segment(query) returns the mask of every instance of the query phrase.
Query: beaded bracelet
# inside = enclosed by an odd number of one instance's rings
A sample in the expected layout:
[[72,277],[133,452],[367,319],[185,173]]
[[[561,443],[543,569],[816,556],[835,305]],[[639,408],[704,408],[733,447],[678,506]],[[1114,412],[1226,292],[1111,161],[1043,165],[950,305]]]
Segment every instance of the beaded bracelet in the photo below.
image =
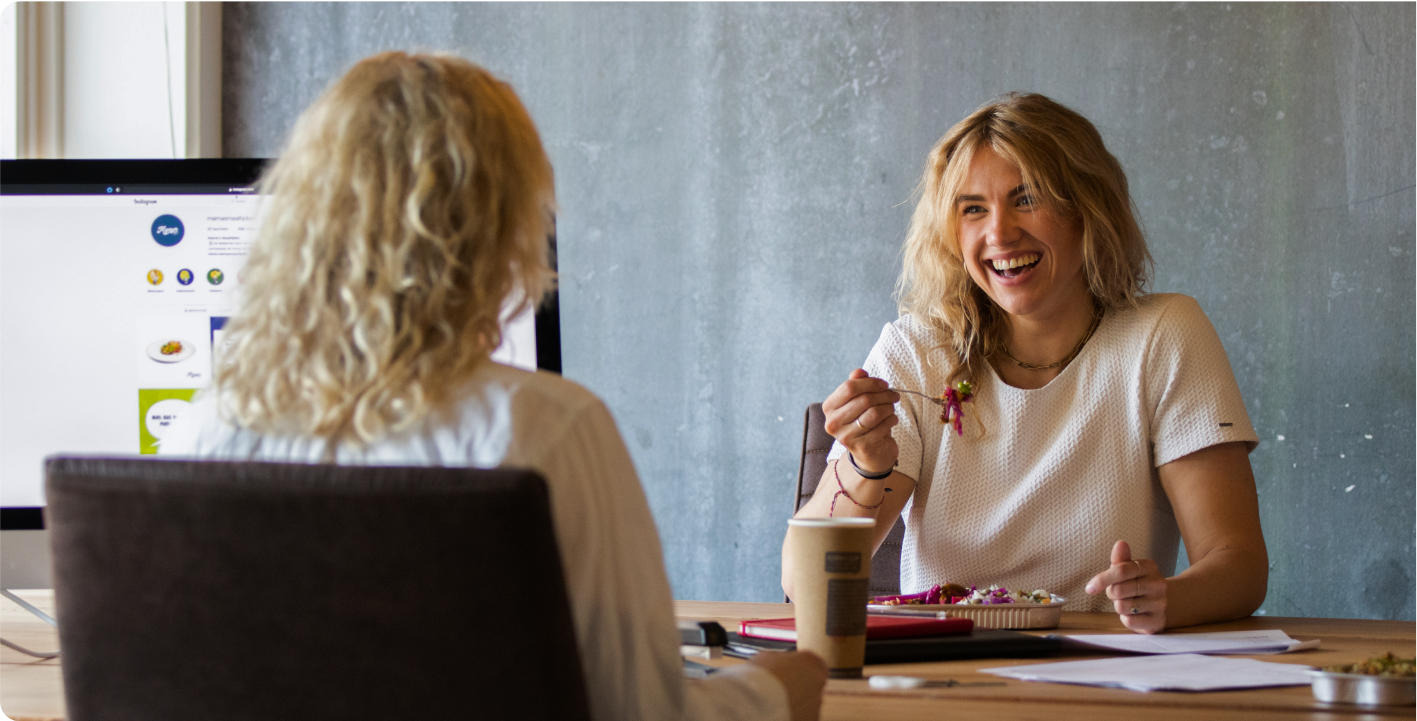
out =
[[850,495],[844,488],[837,469],[839,462],[839,458],[833,460],[833,473],[839,489],[834,495],[832,501],[829,511],[829,517],[834,517],[834,511],[836,502],[838,497],[845,495],[852,503],[861,508],[869,510],[878,509],[884,501],[884,493],[890,492],[890,489],[885,489],[881,500],[877,504],[868,506],[860,503],[850,496]]

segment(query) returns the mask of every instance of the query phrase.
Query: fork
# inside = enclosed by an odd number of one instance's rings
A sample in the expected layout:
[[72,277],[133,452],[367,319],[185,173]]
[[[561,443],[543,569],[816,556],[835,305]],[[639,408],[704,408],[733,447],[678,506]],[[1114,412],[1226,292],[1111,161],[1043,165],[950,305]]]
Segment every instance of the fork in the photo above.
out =
[[939,406],[944,407],[946,406],[946,402],[938,397],[928,395],[924,393],[916,391],[892,387],[891,387],[886,390],[900,393],[904,393],[916,395],[922,397]]

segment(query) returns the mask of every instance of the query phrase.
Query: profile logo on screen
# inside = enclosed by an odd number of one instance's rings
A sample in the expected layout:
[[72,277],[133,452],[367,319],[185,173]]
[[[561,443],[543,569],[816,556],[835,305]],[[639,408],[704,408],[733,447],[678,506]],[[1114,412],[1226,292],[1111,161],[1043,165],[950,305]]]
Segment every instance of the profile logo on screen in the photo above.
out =
[[219,269],[213,268],[207,274],[207,279],[210,284],[214,286],[220,285],[224,280],[224,273]]
[[194,275],[192,271],[184,268],[178,271],[176,278],[179,283],[184,286],[190,285],[194,279]]
[[185,229],[180,219],[173,215],[165,214],[155,219],[152,225],[151,232],[154,240],[160,245],[167,247],[175,246],[182,240],[185,234]]
[[146,278],[149,283],[155,286],[159,285],[163,282],[164,276],[160,270],[156,269],[153,269],[147,272]]

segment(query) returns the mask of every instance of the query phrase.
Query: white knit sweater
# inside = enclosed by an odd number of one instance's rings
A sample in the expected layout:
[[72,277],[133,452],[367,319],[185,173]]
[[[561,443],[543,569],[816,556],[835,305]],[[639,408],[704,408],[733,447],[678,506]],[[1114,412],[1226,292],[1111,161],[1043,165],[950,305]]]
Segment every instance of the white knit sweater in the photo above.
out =
[[[1194,298],[1159,293],[1141,299],[1139,309],[1108,313],[1079,355],[1047,386],[1029,391],[1008,386],[992,371],[975,381],[976,396],[963,410],[984,423],[984,434],[970,418],[963,439],[939,422],[939,409],[922,398],[907,396],[895,406],[900,422],[893,432],[900,448],[898,470],[919,482],[903,512],[907,527],[901,562],[901,592],[919,592],[936,583],[1003,585],[1013,590],[1044,589],[1068,598],[1067,610],[1111,611],[1110,603],[1104,596],[1088,597],[1082,588],[1091,577],[1106,569],[1114,541],[1128,540],[1135,557],[1155,559],[1165,576],[1174,573],[1179,533],[1172,509],[1155,468],[1206,447],[1241,440],[1252,450],[1258,444],[1221,341]],[[907,315],[886,326],[863,368],[894,386],[936,395],[944,391],[948,367],[937,336]],[[845,452],[837,443],[830,457]]]

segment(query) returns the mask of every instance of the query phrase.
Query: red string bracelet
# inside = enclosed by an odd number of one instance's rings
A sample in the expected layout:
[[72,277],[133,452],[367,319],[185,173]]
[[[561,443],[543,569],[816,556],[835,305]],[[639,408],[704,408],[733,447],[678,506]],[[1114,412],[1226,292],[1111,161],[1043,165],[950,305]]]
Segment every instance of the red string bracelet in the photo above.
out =
[[845,497],[858,507],[869,510],[873,510],[879,508],[884,501],[884,494],[890,490],[884,489],[881,501],[874,505],[864,505],[855,500],[844,488],[837,469],[839,462],[839,458],[833,460],[832,470],[839,489],[834,495],[832,501],[829,511],[829,517],[834,517],[834,511],[836,503],[838,497],[845,495]]

